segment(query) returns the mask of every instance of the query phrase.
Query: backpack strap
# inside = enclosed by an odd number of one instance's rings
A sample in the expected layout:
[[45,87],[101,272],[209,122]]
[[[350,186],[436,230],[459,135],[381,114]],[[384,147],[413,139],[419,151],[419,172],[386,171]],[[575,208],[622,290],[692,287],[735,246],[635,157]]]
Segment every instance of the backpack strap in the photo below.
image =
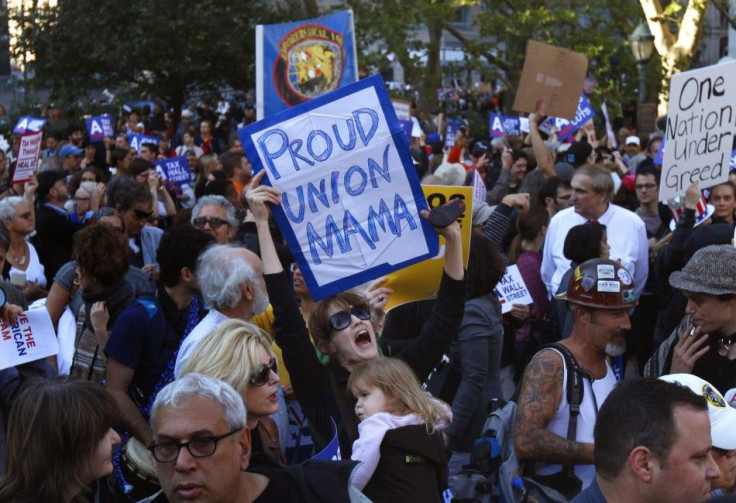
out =
[[[592,383],[592,377],[580,367],[571,351],[564,345],[557,343],[551,343],[539,347],[538,352],[544,349],[554,349],[562,354],[565,366],[567,370],[567,399],[569,407],[569,420],[567,434],[567,439],[576,441],[577,423],[578,417],[580,413],[580,406],[584,397],[584,384],[583,379],[586,378]],[[569,475],[574,475],[574,465],[564,465],[563,470]]]

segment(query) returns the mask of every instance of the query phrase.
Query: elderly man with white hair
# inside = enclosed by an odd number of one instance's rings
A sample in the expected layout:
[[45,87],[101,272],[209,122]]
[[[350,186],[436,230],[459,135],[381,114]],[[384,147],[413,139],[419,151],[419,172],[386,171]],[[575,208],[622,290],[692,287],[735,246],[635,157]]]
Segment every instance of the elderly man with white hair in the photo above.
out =
[[231,318],[238,318],[247,321],[267,309],[269,303],[263,276],[263,266],[258,256],[245,248],[229,245],[213,245],[200,255],[197,261],[197,276],[203,300],[210,308],[209,312],[182,342],[175,365],[175,376],[179,377],[182,368],[199,341],[206,337],[222,322]]

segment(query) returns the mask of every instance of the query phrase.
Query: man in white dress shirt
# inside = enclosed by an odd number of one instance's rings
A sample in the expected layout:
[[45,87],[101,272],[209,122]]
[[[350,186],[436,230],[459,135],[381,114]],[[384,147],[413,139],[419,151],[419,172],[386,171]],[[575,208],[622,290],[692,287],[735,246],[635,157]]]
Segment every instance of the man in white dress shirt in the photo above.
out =
[[613,193],[613,181],[607,169],[594,165],[583,165],[575,171],[571,184],[573,190],[571,198],[572,206],[557,213],[551,220],[545,240],[541,275],[550,295],[554,295],[564,274],[570,267],[570,261],[563,254],[564,242],[568,232],[572,227],[591,221],[596,221],[606,226],[608,244],[610,245],[610,259],[621,263],[633,277],[638,299],[646,283],[648,272],[648,251],[646,229],[642,220],[633,212],[610,203]]

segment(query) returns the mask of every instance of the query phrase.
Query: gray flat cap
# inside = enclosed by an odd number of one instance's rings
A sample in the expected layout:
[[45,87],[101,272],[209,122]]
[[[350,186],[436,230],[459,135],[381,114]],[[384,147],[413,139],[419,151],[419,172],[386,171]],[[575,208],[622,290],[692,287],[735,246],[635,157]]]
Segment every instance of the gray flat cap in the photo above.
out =
[[670,275],[669,280],[671,286],[678,289],[697,293],[703,293],[713,295],[736,294],[736,247],[729,245],[711,245],[700,249],[692,257],[681,271],[675,271]]

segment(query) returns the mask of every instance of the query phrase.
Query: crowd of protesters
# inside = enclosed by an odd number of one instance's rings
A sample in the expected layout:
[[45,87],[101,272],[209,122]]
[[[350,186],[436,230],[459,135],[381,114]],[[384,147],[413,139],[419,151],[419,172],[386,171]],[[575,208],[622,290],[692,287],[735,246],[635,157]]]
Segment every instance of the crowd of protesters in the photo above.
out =
[[[392,292],[381,279],[315,303],[270,210],[281,203],[280,191],[263,183],[265,171],[254,176],[236,129],[256,120],[252,101],[236,112],[225,103],[186,106],[177,125],[163,105],[125,111],[115,125],[115,135],[95,144],[55,106],[48,106],[39,170],[27,183],[12,183],[18,138],[0,156],[0,264],[5,302],[0,313],[7,324],[25,309],[47,309],[61,345],[59,355],[0,371],[0,501],[400,501],[441,501],[466,466],[491,404],[515,399],[515,455],[535,469],[528,473],[577,501],[603,501],[641,494],[646,501],[698,501],[736,491],[736,384],[736,177],[703,191],[695,184],[666,205],[659,201],[661,130],[645,134],[624,127],[613,137],[600,135],[590,122],[566,142],[539,130],[547,108],[543,100],[529,117],[529,134],[480,138],[462,118],[465,94],[444,88],[438,117],[412,109],[418,127],[408,143],[422,184],[474,186],[469,262],[464,263],[460,223],[434,229],[444,240],[444,266],[435,297],[384,311]],[[496,290],[509,265],[516,265],[534,302],[503,309]],[[175,186],[159,176],[153,162],[177,156],[186,157],[192,182]],[[580,371],[583,394],[571,437],[568,399]],[[490,93],[473,94],[476,108],[485,112],[500,106]],[[129,133],[158,138],[131,149]],[[446,121],[460,118],[461,126],[447,142]],[[440,388],[432,384],[440,373],[449,377]]]

